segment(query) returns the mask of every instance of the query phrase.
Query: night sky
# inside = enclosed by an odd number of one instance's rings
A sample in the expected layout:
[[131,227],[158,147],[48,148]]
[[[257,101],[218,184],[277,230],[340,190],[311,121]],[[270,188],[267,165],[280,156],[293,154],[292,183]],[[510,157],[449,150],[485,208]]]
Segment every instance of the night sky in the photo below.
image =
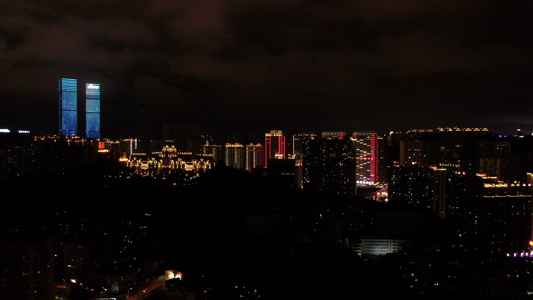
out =
[[495,131],[511,132],[518,128],[528,133],[533,131],[533,1],[451,0],[444,1],[410,0],[327,0],[153,0],[29,1],[9,0],[0,2],[0,127],[22,128],[45,133],[57,133],[57,84],[60,77],[78,78],[82,82],[97,82],[102,84],[102,137],[126,137],[136,134],[137,114],[145,113],[155,136],[161,133],[162,124],[199,124],[206,132],[263,131],[270,129],[301,130],[369,130],[384,131],[443,126],[483,126]]

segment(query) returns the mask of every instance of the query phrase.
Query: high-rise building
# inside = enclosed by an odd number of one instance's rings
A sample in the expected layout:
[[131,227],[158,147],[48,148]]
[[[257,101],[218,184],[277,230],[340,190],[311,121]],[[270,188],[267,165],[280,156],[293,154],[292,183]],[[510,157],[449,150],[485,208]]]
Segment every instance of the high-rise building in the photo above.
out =
[[127,158],[131,157],[133,153],[137,152],[139,145],[139,140],[136,138],[131,138],[129,139],[124,139],[120,142],[118,152],[126,153],[125,154]]
[[[59,136],[78,136],[78,96],[77,79],[65,78],[61,78],[59,81]],[[86,138],[96,139],[100,139],[100,84],[94,83],[86,83],[85,88],[85,126]]]
[[245,167],[247,171],[251,172],[255,168],[263,165],[263,157],[262,153],[263,149],[262,145],[258,143],[259,144],[251,144],[246,146],[246,165]]
[[59,136],[76,136],[78,133],[78,126],[77,121],[78,117],[77,112],[77,79],[65,78],[61,78],[59,81]]
[[210,144],[207,140],[206,142],[202,147],[202,155],[212,155],[214,161],[217,162],[222,162],[225,160],[224,157],[224,149],[222,145],[220,145]]
[[303,189],[322,191],[342,195],[354,195],[355,193],[353,160],[350,154],[350,149],[348,141],[340,138],[339,134],[331,135],[323,135],[323,138],[312,138],[306,141],[302,157],[303,161]]
[[356,182],[357,186],[361,186],[372,185],[378,182],[378,164],[379,160],[378,147],[378,136],[376,133],[368,132],[354,132],[352,138],[353,146],[355,150],[356,170]]
[[321,133],[322,138],[331,138],[335,139],[342,140],[345,138],[346,134],[346,132],[342,131],[327,131]]
[[244,148],[242,144],[236,143],[234,144],[230,143],[226,143],[225,148],[225,163],[227,166],[231,166],[238,169],[243,169],[244,167]]
[[318,136],[314,133],[297,133],[293,135],[292,150],[292,154],[296,156],[297,157],[301,157],[303,153],[305,147],[305,143],[310,139],[316,138]]
[[264,154],[265,156],[264,161],[265,167],[268,167],[268,160],[275,158],[277,154],[282,156],[282,158],[286,158],[286,144],[285,137],[283,134],[282,130],[272,130],[268,133],[265,133],[265,145]]
[[86,138],[100,139],[100,84],[94,83],[86,83]]
[[389,193],[389,202],[407,204],[411,206],[431,210],[433,210],[434,200],[434,182],[435,172],[432,168],[415,165],[407,165],[405,166],[395,167],[391,169],[388,189]]
[[[504,153],[495,150],[504,144],[488,143],[484,141],[493,141],[498,138],[486,128],[454,128],[446,127],[433,130],[412,130],[400,135],[395,135],[398,141],[399,151],[398,163],[400,166],[407,165],[418,165],[428,167],[446,168],[450,170],[463,171],[473,174],[479,172],[480,164],[480,155],[490,158],[495,154],[499,155]],[[486,161],[489,163],[494,163],[494,161]],[[490,171],[496,171],[491,167]]]

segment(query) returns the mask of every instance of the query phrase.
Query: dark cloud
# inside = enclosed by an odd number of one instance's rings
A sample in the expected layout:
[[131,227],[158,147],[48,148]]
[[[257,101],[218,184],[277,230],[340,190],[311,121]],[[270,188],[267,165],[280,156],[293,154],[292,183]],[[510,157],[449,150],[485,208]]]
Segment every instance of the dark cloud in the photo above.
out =
[[524,29],[531,28],[533,8],[529,1],[464,1],[382,0],[372,1],[262,0],[144,1],[100,0],[80,2],[50,0],[41,2],[27,1],[3,1],[0,5],[0,94],[2,101],[11,102],[0,113],[0,126],[15,123],[54,133],[57,114],[57,79],[63,76],[102,83],[103,103],[103,130],[105,135],[116,136],[135,133],[135,119],[139,107],[145,107],[152,127],[156,130],[164,123],[196,123],[209,130],[233,131],[239,128],[262,130],[270,128],[375,129],[384,131],[398,128],[466,125],[503,127],[523,124],[533,130],[529,117],[533,112],[527,103],[533,93],[529,86],[533,64],[533,37]]

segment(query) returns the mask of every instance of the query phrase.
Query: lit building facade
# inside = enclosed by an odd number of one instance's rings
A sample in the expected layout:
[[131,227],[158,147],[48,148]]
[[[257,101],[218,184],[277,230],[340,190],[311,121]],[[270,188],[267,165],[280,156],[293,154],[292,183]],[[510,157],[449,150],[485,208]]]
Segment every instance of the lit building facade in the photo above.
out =
[[277,154],[282,156],[282,158],[286,158],[286,141],[284,136],[282,130],[272,130],[268,133],[265,133],[265,138],[264,161],[265,167],[268,167],[268,160],[275,158]]
[[[78,136],[78,96],[77,79],[67,78],[61,78],[59,81],[59,135],[69,137]],[[94,83],[86,83],[85,88],[85,128],[86,138],[91,139],[100,139],[101,134],[100,123],[100,84]]]
[[210,144],[207,140],[206,142],[202,147],[202,154],[205,155],[210,155],[212,156],[214,161],[217,162],[223,162],[224,160],[224,150],[222,145]]
[[378,144],[378,136],[376,133],[362,132],[353,132],[352,143],[355,152],[356,168],[356,182],[357,186],[363,186],[372,185],[378,182],[378,165],[379,161]]
[[86,138],[100,139],[100,84],[94,83],[86,83]]
[[139,146],[139,139],[135,138],[131,138],[127,139],[124,139],[119,142],[119,147],[118,152],[122,152],[124,156],[128,158],[132,156],[132,154],[138,150]]
[[246,167],[245,167],[247,171],[252,172],[253,169],[260,166],[263,166],[263,149],[262,145],[258,143],[259,144],[251,144],[246,146]]
[[343,140],[346,136],[346,132],[342,131],[327,131],[321,133],[322,138],[332,138],[340,140]]
[[59,136],[77,136],[78,132],[78,126],[77,121],[78,117],[77,112],[77,79],[65,78],[61,78],[59,81]]
[[133,153],[129,159],[122,161],[128,167],[134,169],[134,173],[146,176],[153,176],[166,175],[183,171],[187,173],[190,180],[198,177],[200,172],[204,172],[214,166],[214,163],[211,155],[198,155],[194,159],[191,152],[178,152],[176,147],[165,145],[160,152],[154,152],[149,155],[145,153]]
[[233,144],[228,142],[225,146],[225,162],[226,166],[231,166],[238,169],[243,169],[244,167],[244,146],[241,144],[237,143]]
[[390,239],[374,238],[361,238],[353,242],[352,249],[359,257],[364,256],[380,256],[399,252],[401,250],[408,244],[407,240]]

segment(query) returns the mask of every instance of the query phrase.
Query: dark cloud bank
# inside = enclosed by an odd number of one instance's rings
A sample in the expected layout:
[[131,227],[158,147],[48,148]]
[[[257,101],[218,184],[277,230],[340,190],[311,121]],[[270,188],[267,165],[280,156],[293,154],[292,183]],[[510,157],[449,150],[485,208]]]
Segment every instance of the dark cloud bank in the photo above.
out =
[[295,129],[351,129],[388,131],[393,129],[426,128],[441,126],[487,126],[496,130],[522,129],[533,132],[532,86],[533,62],[532,1],[391,1],[265,1],[208,0],[204,1],[51,1],[2,1],[0,8],[0,126],[28,127],[36,131],[55,132],[57,119],[57,81],[61,76],[102,83],[102,124],[104,136],[117,137],[136,134],[137,115],[142,107],[146,111],[155,134],[160,134],[162,123],[200,124],[207,131],[231,132],[240,130],[261,131],[272,128]]

